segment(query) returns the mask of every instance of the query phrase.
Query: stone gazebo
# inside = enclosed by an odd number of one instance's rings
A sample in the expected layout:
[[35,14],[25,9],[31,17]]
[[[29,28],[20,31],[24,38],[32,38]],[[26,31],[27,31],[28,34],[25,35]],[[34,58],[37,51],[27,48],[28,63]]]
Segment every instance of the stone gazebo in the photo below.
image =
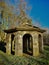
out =
[[40,27],[33,26],[27,23],[23,24],[22,25],[12,29],[4,30],[4,31],[6,34],[6,52],[7,54],[11,54],[19,56],[22,56],[24,54],[28,54],[34,56],[38,56],[43,50],[43,34],[45,31],[45,30],[38,28]]

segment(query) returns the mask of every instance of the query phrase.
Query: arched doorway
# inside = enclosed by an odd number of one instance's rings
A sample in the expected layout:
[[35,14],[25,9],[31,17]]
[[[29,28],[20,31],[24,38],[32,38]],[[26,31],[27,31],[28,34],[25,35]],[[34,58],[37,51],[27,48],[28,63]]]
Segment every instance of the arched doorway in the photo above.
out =
[[25,34],[23,37],[23,53],[30,54],[28,55],[33,55],[33,43],[32,36],[29,34]]
[[38,36],[39,47],[39,51],[41,54],[42,50],[42,38],[40,34]]

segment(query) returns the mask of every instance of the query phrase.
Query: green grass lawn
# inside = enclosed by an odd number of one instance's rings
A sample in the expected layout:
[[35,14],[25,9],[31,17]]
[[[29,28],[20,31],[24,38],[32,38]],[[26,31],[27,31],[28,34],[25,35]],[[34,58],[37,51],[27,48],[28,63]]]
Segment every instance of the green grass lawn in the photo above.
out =
[[49,65],[49,46],[44,46],[44,50],[45,49],[42,54],[38,57],[34,58],[36,57],[28,56],[23,56],[21,57],[17,56],[13,55],[15,56],[11,55],[8,55],[4,53],[1,51],[0,52],[0,65]]

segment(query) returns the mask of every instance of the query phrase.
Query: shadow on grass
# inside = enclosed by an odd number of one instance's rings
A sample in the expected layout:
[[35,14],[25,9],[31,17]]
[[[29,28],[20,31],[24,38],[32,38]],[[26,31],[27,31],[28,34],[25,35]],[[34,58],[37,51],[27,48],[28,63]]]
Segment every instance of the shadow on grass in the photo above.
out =
[[2,62],[0,62],[0,65],[6,65]]

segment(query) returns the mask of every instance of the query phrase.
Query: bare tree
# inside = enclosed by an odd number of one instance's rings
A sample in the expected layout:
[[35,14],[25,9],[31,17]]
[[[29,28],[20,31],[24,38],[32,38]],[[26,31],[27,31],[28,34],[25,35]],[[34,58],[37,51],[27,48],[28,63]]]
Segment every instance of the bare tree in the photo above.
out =
[[[15,12],[13,11],[14,10],[14,5],[13,6],[11,5],[9,6],[7,5],[7,3],[5,3],[4,1],[0,2],[0,5],[4,9],[2,10],[1,14],[3,21],[6,20],[6,25],[9,26],[9,28],[12,28],[15,27],[17,25],[21,24],[21,23],[25,23],[26,20],[27,23],[31,23],[31,20],[30,21],[26,13],[27,10],[29,10],[29,8],[27,7],[27,4],[26,1],[23,0],[19,0],[17,7],[15,8]],[[5,26],[4,24],[5,22],[3,22],[3,25]],[[10,0],[9,1],[10,2]],[[17,4],[17,2],[16,3]],[[1,4],[1,3],[3,3]],[[2,5],[2,4],[4,4]],[[7,24],[7,23],[9,23]],[[15,24],[17,24],[15,25]],[[16,1],[16,0],[15,1]],[[18,14],[17,13],[18,13]],[[14,25],[13,24],[14,24]]]

